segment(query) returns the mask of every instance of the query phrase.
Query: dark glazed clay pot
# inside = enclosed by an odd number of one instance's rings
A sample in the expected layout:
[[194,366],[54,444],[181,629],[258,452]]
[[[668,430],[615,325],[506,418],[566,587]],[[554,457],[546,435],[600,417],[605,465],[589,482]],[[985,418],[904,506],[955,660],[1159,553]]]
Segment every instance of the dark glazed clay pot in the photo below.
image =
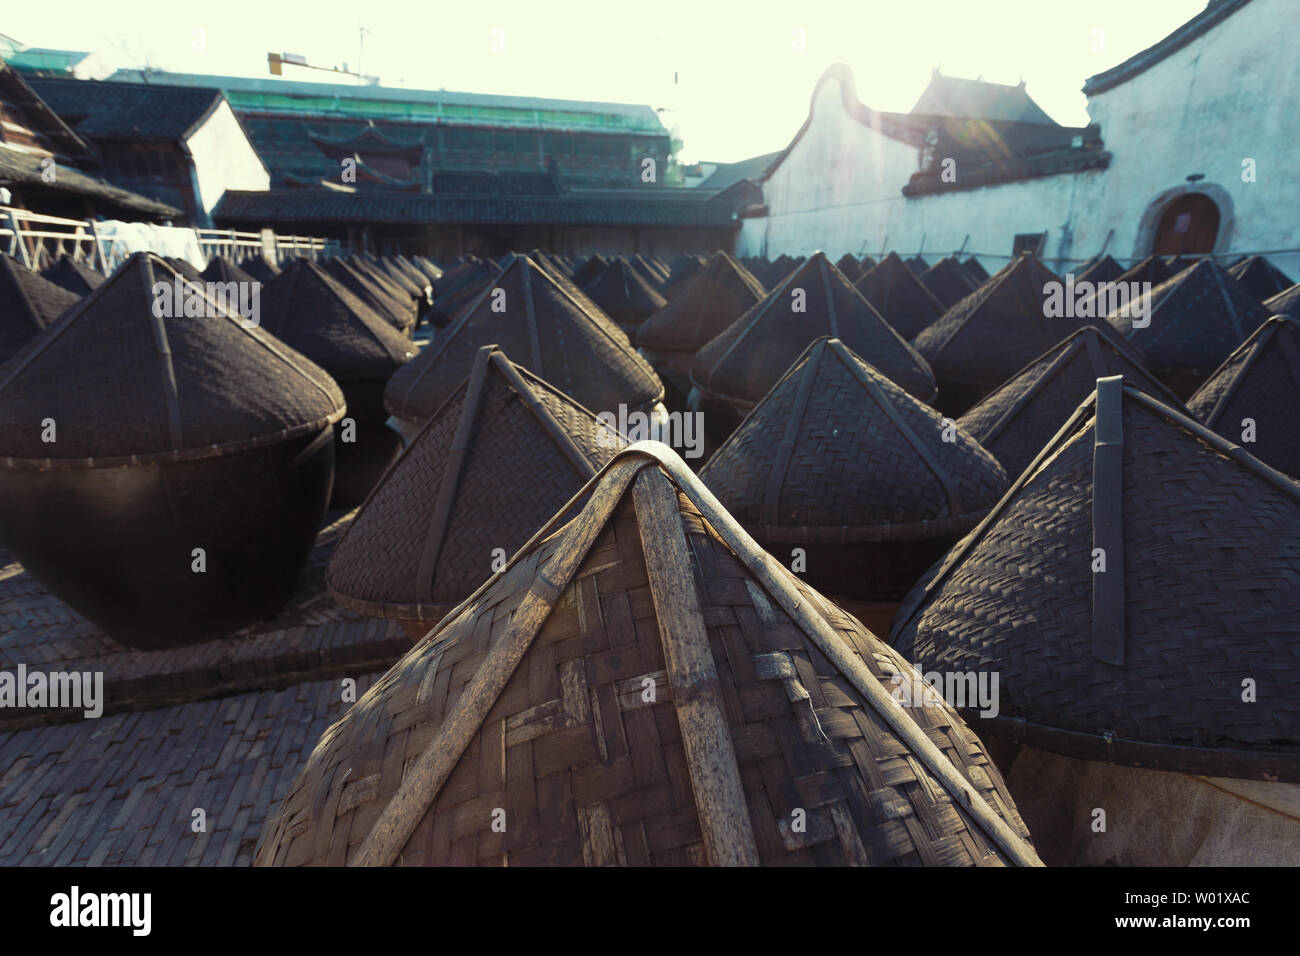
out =
[[184,284],[175,269],[155,255],[140,253],[121,266],[109,280],[46,327],[0,370],[0,538],[44,587],[123,644],[147,650],[215,639],[272,614],[292,595],[331,495],[335,455],[332,428],[345,412],[344,394],[324,370],[191,285],[185,292],[196,308],[180,315],[163,293]]
[[[189,461],[47,471],[25,468],[0,468],[0,497],[9,505],[0,511],[0,537],[41,584],[116,640],[131,647],[150,649],[192,643],[218,637],[273,614],[288,600],[308,556],[330,495],[335,452],[329,428],[279,444]],[[195,571],[200,547],[205,570]]]

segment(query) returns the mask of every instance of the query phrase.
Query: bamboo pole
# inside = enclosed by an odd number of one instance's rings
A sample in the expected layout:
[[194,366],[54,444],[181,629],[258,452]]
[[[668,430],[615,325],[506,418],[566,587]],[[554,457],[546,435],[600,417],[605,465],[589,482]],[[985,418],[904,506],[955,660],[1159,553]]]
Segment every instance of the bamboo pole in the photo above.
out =
[[646,467],[639,470],[632,489],[657,622],[707,858],[714,866],[758,866],[759,858],[730,731],[721,700],[718,675],[705,630],[674,485],[658,468]]
[[896,705],[889,692],[851,649],[838,637],[821,616],[811,611],[809,604],[796,597],[782,567],[754,541],[672,449],[658,442],[638,442],[620,455],[615,463],[633,454],[648,455],[659,461],[715,530],[777,602],[859,692],[876,713],[909,748],[1000,849],[1020,865],[1042,866],[1036,853],[987,802],[919,726]]

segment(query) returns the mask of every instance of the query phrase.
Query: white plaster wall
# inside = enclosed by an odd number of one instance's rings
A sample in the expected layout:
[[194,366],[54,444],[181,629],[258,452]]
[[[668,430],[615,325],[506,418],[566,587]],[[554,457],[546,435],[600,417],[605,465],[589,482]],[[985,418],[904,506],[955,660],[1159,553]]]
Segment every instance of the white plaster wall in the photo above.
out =
[[[742,228],[741,243],[751,242],[758,228],[750,223],[765,223],[768,256],[805,254],[820,248],[834,259],[848,251],[857,257],[865,253],[876,254],[885,240],[889,214],[885,208],[902,202],[900,189],[917,167],[917,150],[866,127],[844,113],[840,81],[832,76],[818,88],[812,107],[812,121],[807,131],[763,186],[769,213],[765,220],[751,220]],[[900,248],[892,235],[888,239],[891,248]]]
[[226,190],[267,190],[270,184],[269,175],[230,107],[228,102],[223,99],[219,106],[189,139],[187,144],[194,159],[200,209],[208,216]]
[[[1233,225],[1227,248],[1234,253],[1300,248],[1300,187],[1290,173],[1296,156],[1294,111],[1300,96],[1300,61],[1278,37],[1300,34],[1300,1],[1255,0],[1219,26],[1129,82],[1093,98],[1088,108],[1113,159],[1108,170],[1083,172],[908,200],[900,192],[917,165],[917,150],[860,125],[843,111],[839,80],[829,77],[817,93],[810,128],[764,186],[768,218],[745,221],[736,247],[739,255],[769,255],[801,255],[821,248],[835,258],[844,252],[878,254],[882,246],[909,255],[921,249],[931,262],[962,247],[977,254],[990,273],[1006,263],[1015,234],[1048,231],[1044,259],[1060,272],[1103,249],[1125,264],[1150,250],[1135,247],[1142,215],[1161,192],[1188,184],[1185,176],[1198,173],[1227,192],[1233,204]],[[1269,256],[1293,278],[1300,279],[1300,253]],[[1244,157],[1256,159],[1257,182],[1241,181]]]
[[[1126,255],[1133,255],[1140,214],[1157,195],[1169,188],[1187,185],[1186,176],[1198,173],[1227,192],[1232,199],[1234,224],[1228,243],[1237,252],[1300,247],[1300,188],[1295,177],[1297,101],[1300,97],[1300,60],[1285,38],[1300,35],[1300,4],[1293,0],[1254,0],[1215,28],[1129,82],[1090,98],[1089,112],[1114,158],[1095,215],[1116,225],[1119,248]],[[1300,278],[1300,255],[1270,257],[1294,278]],[[1255,158],[1257,182],[1242,182],[1242,159]]]

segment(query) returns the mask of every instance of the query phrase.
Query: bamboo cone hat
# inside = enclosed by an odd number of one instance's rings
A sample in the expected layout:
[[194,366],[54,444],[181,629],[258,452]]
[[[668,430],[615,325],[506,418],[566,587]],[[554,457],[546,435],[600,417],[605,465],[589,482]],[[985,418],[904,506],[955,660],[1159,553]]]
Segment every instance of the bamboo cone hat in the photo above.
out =
[[1270,298],[1263,303],[1270,315],[1284,314],[1300,320],[1300,283],[1297,284]]
[[[1267,464],[1294,478],[1300,478],[1300,445],[1295,436],[1296,421],[1300,418],[1300,320],[1277,314],[1259,327],[1188,400],[1188,408],[1194,418],[1230,441],[1242,441],[1244,447]],[[1253,441],[1246,443],[1244,437],[1248,421],[1253,431]]]
[[941,260],[919,277],[919,281],[937,300],[944,311],[976,290],[979,285],[961,265],[953,255]]
[[442,326],[455,319],[490,286],[501,275],[501,268],[494,260],[488,259],[483,260],[474,259],[452,265],[433,284],[433,310],[437,325]]
[[1013,803],[978,739],[935,694],[924,706],[900,706],[891,695],[920,681],[907,662],[761,551],[668,446],[643,441],[618,456],[579,494],[587,503],[570,523],[558,528],[564,508],[506,566],[433,629],[326,732],[263,834],[255,862],[261,865],[820,864],[1038,864]]
[[1115,282],[1149,282],[1154,286],[1158,286],[1174,276],[1174,272],[1166,261],[1158,255],[1151,255],[1133,265],[1118,278]]
[[656,354],[693,354],[761,301],[767,294],[761,283],[743,266],[725,252],[718,252],[709,260],[708,265],[685,281],[684,285],[671,296],[667,304],[637,329],[636,342],[638,346]]
[[0,254],[0,365],[8,360],[39,332],[51,324],[64,312],[79,302],[80,297],[30,270],[8,255]]
[[750,533],[763,541],[843,543],[918,539],[967,532],[996,504],[1009,485],[1003,468],[973,438],[954,427],[945,441],[946,419],[895,385],[836,339],[820,338],[812,344],[702,468],[700,477]]
[[976,723],[981,731],[1076,758],[1210,776],[1300,781],[1300,666],[1295,637],[1300,625],[1300,485],[1185,416],[1114,376],[1098,380],[1097,387],[986,519],[917,584],[895,618],[891,643],[925,670],[1000,673],[1001,713]]
[[1293,285],[1293,281],[1264,256],[1250,256],[1230,267],[1227,271],[1248,293],[1261,302],[1281,293]]
[[185,278],[197,283],[202,283],[206,281],[203,276],[201,271],[190,262],[182,257],[170,256],[164,256],[163,258],[168,264]]
[[991,277],[985,268],[984,268],[977,258],[971,257],[961,264],[977,285],[981,285]]
[[253,277],[264,284],[268,283],[278,275],[280,271],[278,264],[271,262],[263,254],[257,253],[244,258],[239,264],[240,268]]
[[229,281],[244,282],[255,282],[260,281],[230,259],[220,255],[215,255],[200,274],[200,278],[205,281],[225,282]]
[[845,252],[836,262],[836,266],[850,281],[855,283],[859,279],[865,274],[861,263],[849,253]]
[[1095,283],[1117,281],[1126,271],[1110,254],[1086,264],[1076,277],[1076,283],[1085,281]]
[[1125,381],[1176,409],[1183,409],[1180,400],[1146,370],[1139,355],[1113,329],[1086,325],[1030,363],[1027,367],[960,417],[956,423],[994,456],[1012,477],[1019,476],[1095,388],[1096,379],[1118,374],[1125,376]]
[[667,299],[671,300],[675,293],[687,282],[702,271],[707,265],[709,260],[702,256],[694,254],[682,254],[671,264],[669,279],[659,291]]
[[[201,301],[207,317],[157,316],[154,284],[173,285],[178,274],[159,256],[139,252],[122,264],[110,279],[42,331],[0,373],[0,466],[46,469],[92,468],[208,458],[278,443],[319,431],[344,416],[345,404],[339,387],[321,368],[259,327],[247,327],[244,318],[226,311],[199,286],[185,285],[186,295]],[[58,422],[58,441],[42,442],[40,422],[49,415]]]
[[912,345],[927,359],[939,381],[995,388],[1043,353],[1085,323],[1067,316],[1053,317],[1045,316],[1045,285],[1062,281],[1031,255],[1023,255],[1012,262],[975,291],[948,310],[943,316],[916,336]]
[[[636,327],[664,306],[666,301],[649,281],[622,259],[616,259],[596,278],[586,285],[583,291],[605,314],[624,327]],[[548,262],[557,272],[558,267]]]
[[82,261],[75,260],[65,253],[52,265],[41,272],[42,277],[79,296],[84,296],[95,290],[106,281],[106,277]]
[[406,422],[423,423],[439,409],[468,374],[480,346],[497,343],[517,362],[591,410],[616,412],[622,403],[635,410],[647,410],[663,398],[663,385],[645,359],[635,352],[621,332],[587,300],[556,279],[549,266],[542,267],[526,256],[511,257],[500,277],[433,342],[389,380],[384,399],[388,412]]
[[580,287],[593,280],[609,265],[610,261],[598,253],[591,256],[575,269],[571,277],[574,283]]
[[909,341],[942,316],[946,307],[896,253],[890,253],[879,263],[859,277],[854,286],[902,337]]
[[691,367],[690,379],[698,388],[743,409],[752,408],[777,383],[813,340],[826,334],[839,339],[901,387],[924,402],[934,399],[937,390],[932,372],[924,360],[830,262],[824,253],[818,252],[793,271],[760,302],[699,350]]
[[398,298],[397,294],[382,287],[367,274],[357,269],[344,259],[334,258],[324,264],[325,271],[340,284],[351,292],[401,332],[416,324],[418,311],[416,306],[408,297]]
[[1203,259],[1162,283],[1151,291],[1151,308],[1144,327],[1135,325],[1133,316],[1111,315],[1106,318],[1144,357],[1149,368],[1157,373],[1171,371],[1208,376],[1270,315],[1262,304],[1236,282],[1221,266],[1209,259]]
[[341,384],[357,381],[386,380],[404,363],[412,357],[414,346],[386,319],[312,261],[300,258],[291,263],[262,290],[262,327],[322,367]]
[[627,442],[601,425],[593,414],[557,389],[511,361],[495,346],[484,346],[477,355],[470,376],[424,428],[370,494],[332,555],[326,581],[337,603],[370,616],[436,621],[491,575],[494,552],[510,555]]

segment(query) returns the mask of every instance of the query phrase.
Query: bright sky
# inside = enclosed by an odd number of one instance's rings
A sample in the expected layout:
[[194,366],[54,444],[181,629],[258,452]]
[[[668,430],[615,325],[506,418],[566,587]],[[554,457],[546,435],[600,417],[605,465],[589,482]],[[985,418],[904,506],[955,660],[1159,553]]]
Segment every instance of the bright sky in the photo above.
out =
[[[200,5],[168,0],[132,0],[125,4],[65,0],[59,3],[9,3],[0,18],[0,31],[28,45],[97,51],[114,66],[150,66],[173,71],[266,77],[268,51],[302,54],[314,65],[357,68],[359,29],[367,28],[360,68],[391,86],[651,104],[684,141],[683,160],[734,161],[785,147],[806,117],[813,85],[828,65],[839,60],[851,66],[862,102],[877,109],[907,111],[923,91],[936,65],[946,74],[1014,84],[1023,78],[1030,94],[1059,123],[1078,126],[1087,122],[1082,81],[1157,41],[1206,7],[1205,0],[1090,0],[1086,5],[1050,0],[811,0],[804,2],[734,4],[675,0],[494,0],[482,3],[357,0],[228,0]],[[335,81],[325,73],[286,66],[286,79]]]

